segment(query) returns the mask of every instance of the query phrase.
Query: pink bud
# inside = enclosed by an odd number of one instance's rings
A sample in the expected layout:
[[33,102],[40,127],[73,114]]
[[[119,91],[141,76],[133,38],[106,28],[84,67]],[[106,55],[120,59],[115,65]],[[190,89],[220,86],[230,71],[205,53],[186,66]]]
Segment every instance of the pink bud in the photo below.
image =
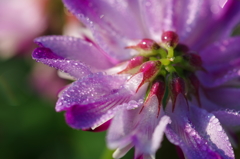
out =
[[154,50],[152,49],[156,50],[160,48],[160,46],[154,41],[150,39],[143,39],[135,46],[129,46],[125,48],[129,48],[138,49],[147,50],[145,51]]
[[188,46],[187,46],[183,44],[178,44],[175,49],[176,53],[177,52],[187,53],[189,50]]
[[177,45],[179,40],[178,36],[175,32],[171,31],[166,31],[165,33],[164,31],[161,37],[162,42],[166,44],[171,47],[176,47],[176,45]]
[[149,59],[149,58],[141,56],[137,56],[137,57],[132,58],[128,63],[127,67],[123,70],[118,73],[119,74],[124,73],[128,73],[133,69],[141,65]]
[[162,104],[162,100],[164,96],[165,90],[165,81],[164,83],[163,79],[159,78],[161,79],[156,80],[153,84],[150,89],[150,91],[144,103],[144,106],[142,108],[140,112],[140,114],[146,104],[145,103],[146,103],[150,100],[153,95],[156,95],[158,99],[158,110],[157,117],[158,117],[160,113],[160,109]]
[[202,61],[200,56],[196,54],[192,53],[187,53],[189,54],[186,54],[182,57],[189,62],[189,64],[197,68],[201,68],[202,66]]
[[185,84],[184,79],[183,79],[180,77],[175,73],[174,74],[173,72],[172,77],[170,80],[169,86],[171,93],[172,103],[173,101],[172,111],[174,111],[176,100],[177,96],[181,93],[183,94],[186,99],[185,90]]
[[136,91],[137,92],[142,85],[146,82],[150,81],[152,79],[156,76],[160,69],[159,68],[161,64],[160,61],[148,61],[144,63],[136,74],[142,72],[143,74],[143,79],[139,86],[138,87]]

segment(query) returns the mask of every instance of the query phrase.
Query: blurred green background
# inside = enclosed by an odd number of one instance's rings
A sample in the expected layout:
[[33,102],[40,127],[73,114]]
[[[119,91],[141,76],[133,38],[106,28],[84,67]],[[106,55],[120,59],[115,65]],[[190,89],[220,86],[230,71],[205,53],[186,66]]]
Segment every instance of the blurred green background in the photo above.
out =
[[[8,59],[0,59],[0,159],[110,159],[113,151],[111,151],[106,148],[105,137],[106,133],[104,132],[97,133],[75,130],[66,125],[63,113],[56,113],[54,109],[57,95],[54,95],[56,98],[49,97],[38,91],[34,86],[34,81],[32,80],[32,76],[36,62],[32,60],[31,55],[32,48],[37,47],[38,46],[31,46],[31,49]],[[66,21],[65,16],[66,12],[60,0],[56,0],[54,1],[50,1],[46,7],[46,11],[48,18],[48,26],[42,35],[62,35],[63,26]],[[157,152],[157,158],[169,158],[167,159],[177,158],[175,147],[172,145],[165,139],[162,144],[162,148]],[[133,158],[133,149],[123,158],[125,159],[129,159]],[[236,158],[240,158],[240,150],[235,150]],[[234,32],[234,34],[240,34],[239,26]],[[45,74],[39,74],[39,80]]]

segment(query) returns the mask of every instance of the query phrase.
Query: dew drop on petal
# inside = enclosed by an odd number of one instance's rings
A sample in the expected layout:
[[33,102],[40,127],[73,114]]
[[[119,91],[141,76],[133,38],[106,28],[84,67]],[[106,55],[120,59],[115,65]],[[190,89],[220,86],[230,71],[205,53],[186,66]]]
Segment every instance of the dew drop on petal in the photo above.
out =
[[217,131],[222,131],[222,127],[220,125],[218,126],[217,127]]
[[216,118],[214,118],[212,122],[215,124],[218,123],[219,120]]
[[191,136],[195,136],[196,134],[195,130],[194,132],[193,130],[190,134]]

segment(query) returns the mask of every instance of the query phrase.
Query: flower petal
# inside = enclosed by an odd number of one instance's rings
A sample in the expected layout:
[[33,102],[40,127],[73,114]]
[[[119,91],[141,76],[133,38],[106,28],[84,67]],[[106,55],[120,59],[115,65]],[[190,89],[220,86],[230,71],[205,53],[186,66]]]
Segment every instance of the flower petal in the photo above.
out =
[[132,39],[133,38],[141,38],[145,37],[143,35],[144,31],[143,31],[139,15],[138,2],[139,1],[133,1],[129,0],[125,1],[111,0],[113,1],[99,0],[64,0],[64,3],[69,10],[74,14],[77,15],[81,14],[85,17],[89,18],[92,22],[100,26],[101,29],[105,28],[104,29],[110,32],[114,32],[118,34]]
[[170,121],[169,117],[163,115],[163,110],[161,110],[161,114],[157,118],[158,106],[158,101],[156,96],[153,96],[150,100],[144,107],[141,112],[141,106],[133,110],[128,110],[124,109],[116,114],[109,129],[107,137],[108,145],[111,148],[122,148],[129,144],[135,145],[135,159],[143,155],[154,155],[159,147],[163,137],[163,133],[166,126]]
[[[156,39],[160,40],[160,36],[163,31],[167,31],[169,30],[176,31],[180,38],[180,42],[184,42],[193,48],[198,49],[202,48],[203,45],[208,44],[218,39],[223,37],[230,36],[230,31],[238,24],[239,20],[240,11],[239,10],[240,3],[234,0],[223,1],[219,0],[207,0],[209,1],[201,0],[197,1],[193,0],[173,1],[175,0],[164,0],[160,1],[156,0],[141,0],[141,5],[146,23],[147,23],[147,28],[149,29],[152,36],[156,41]],[[208,37],[206,41],[206,36]],[[201,22],[204,21],[204,23]]]
[[124,48],[129,45],[129,40],[136,39],[142,39],[147,37],[144,32],[144,30],[142,27],[140,16],[138,16],[140,12],[138,6],[138,1],[119,1],[115,0],[111,1],[95,0],[88,1],[78,0],[63,0],[67,8],[80,19],[80,21],[90,28],[93,33],[94,38],[96,43],[109,55],[117,60],[125,60],[130,58],[132,51]]
[[155,0],[140,0],[141,9],[143,13],[143,17],[146,22],[146,28],[148,28],[152,38],[157,41],[160,41],[161,35],[163,31],[174,30],[176,30],[175,29],[172,23],[173,17],[173,1],[171,0],[161,0],[163,1]]
[[189,111],[186,102],[183,96],[179,94],[177,101],[176,107],[173,113],[170,105],[166,113],[171,117],[172,123],[167,127],[166,132],[167,138],[174,144],[180,146],[183,151],[186,158],[202,159],[209,158],[234,158],[233,150],[227,136],[225,132],[221,126],[217,118],[212,114],[206,111],[195,106],[190,106]]
[[115,76],[105,75],[101,73],[97,73],[86,77],[81,79],[74,82],[60,94],[60,96],[56,106],[56,110],[59,111],[67,110],[70,107],[74,105],[83,104],[88,104],[94,101],[102,98],[105,97],[110,94],[114,94],[125,82],[127,77],[125,76]]
[[[90,128],[94,129],[105,122],[112,118],[114,114],[118,110],[117,106],[127,103],[131,100],[138,100],[143,98],[143,91],[136,92],[136,90],[141,81],[142,74],[140,74],[134,78],[126,82],[128,76],[117,76],[105,75],[101,73],[97,73],[86,77],[73,83],[66,89],[62,92],[56,105],[56,111],[66,111],[65,117],[68,124],[74,128],[81,129],[86,129]],[[131,107],[134,103],[130,105]],[[138,82],[137,79],[140,79]],[[130,83],[134,82],[134,84]]]
[[120,149],[120,148],[116,150],[113,154],[113,158],[122,158],[133,146],[134,145],[130,144],[126,146]]
[[219,87],[217,88],[206,89],[205,91],[205,94],[208,99],[217,105],[219,105],[219,110],[220,108],[225,109],[231,109],[240,110],[239,105],[240,89],[232,87]]
[[240,37],[234,37],[226,40],[223,40],[219,42],[212,45],[201,52],[200,51],[200,55],[203,61],[203,67],[208,71],[206,72],[202,71],[198,73],[198,76],[200,80],[205,86],[210,87],[214,87],[220,85],[233,79],[237,77],[239,77],[240,67],[240,57],[239,59],[240,51],[239,45],[240,41]]
[[222,40],[219,41],[210,46],[203,50],[199,53],[203,61],[204,66],[206,67],[210,67],[213,65],[220,65],[224,64],[229,63],[233,60],[239,57],[240,53],[239,42],[240,44],[240,38],[238,35],[237,37],[233,37]]
[[[240,22],[239,15],[240,17],[240,12],[239,8],[240,6],[240,2],[235,0],[228,0],[224,1],[220,0],[210,0],[208,1],[202,0],[200,5],[199,6],[195,6],[195,8],[199,8],[199,9],[196,13],[196,17],[194,17],[194,22],[186,24],[191,28],[189,34],[185,37],[188,37],[183,41],[197,51],[216,41],[223,39],[224,39],[230,36],[234,27]],[[190,28],[186,27],[185,27],[187,31]],[[195,10],[190,7],[189,6],[190,9]],[[201,22],[204,21],[204,23]],[[204,25],[207,24],[209,25]]]
[[[76,61],[83,63],[88,66],[89,66],[91,70],[96,72],[96,71],[105,69],[109,68],[113,66],[109,59],[97,48],[91,43],[81,39],[73,37],[61,36],[49,36],[45,37],[42,37],[35,39],[35,42],[41,47],[37,49],[43,50],[47,50],[51,51],[52,54],[54,54],[60,58],[54,57],[55,58],[60,59],[58,58],[64,59]],[[39,53],[36,56],[36,52],[33,52],[33,57],[39,58],[38,55],[42,58],[48,58],[50,57],[45,57]],[[45,54],[50,54],[47,52],[45,52]]]
[[88,75],[92,73],[87,66],[81,63],[78,62],[80,61],[72,60],[67,60],[53,53],[50,49],[42,47],[39,47],[34,50],[32,57],[37,61],[45,64],[55,68],[64,72],[77,79]]
[[220,110],[212,112],[211,113],[213,114],[220,120],[221,124],[228,128],[232,128],[237,127],[239,128],[240,124],[240,112],[235,110],[225,109],[227,110]]

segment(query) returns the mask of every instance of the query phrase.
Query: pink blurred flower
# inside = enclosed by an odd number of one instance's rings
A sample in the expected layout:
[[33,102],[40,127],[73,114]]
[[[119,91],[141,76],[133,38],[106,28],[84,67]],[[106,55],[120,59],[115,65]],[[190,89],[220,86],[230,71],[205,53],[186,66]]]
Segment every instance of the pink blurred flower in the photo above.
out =
[[47,0],[0,0],[0,57],[7,58],[12,56],[18,52],[25,51],[32,43],[33,38],[39,35],[44,31],[46,27],[45,6]]

